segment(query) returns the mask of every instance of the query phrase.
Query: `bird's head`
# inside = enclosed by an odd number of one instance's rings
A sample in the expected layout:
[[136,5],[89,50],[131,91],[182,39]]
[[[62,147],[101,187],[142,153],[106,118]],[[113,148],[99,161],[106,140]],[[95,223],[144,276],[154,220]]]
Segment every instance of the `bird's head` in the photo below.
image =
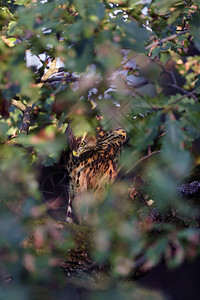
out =
[[75,136],[71,128],[68,128],[68,141],[69,145],[74,157],[78,157],[77,158],[90,152],[94,152],[98,151],[99,153],[100,154],[108,150],[110,144],[114,148],[116,144],[116,146],[119,150],[125,141],[127,136],[125,131],[122,129],[117,129],[107,132],[106,132],[102,129],[98,127],[97,130],[96,136],[97,137],[89,135],[87,131],[80,137]]
[[78,157],[79,157],[85,154],[90,151],[94,151],[96,150],[97,142],[96,138],[93,136],[89,136],[87,132],[85,132],[82,137],[75,137],[75,135],[69,144],[69,145],[73,154],[73,156]]

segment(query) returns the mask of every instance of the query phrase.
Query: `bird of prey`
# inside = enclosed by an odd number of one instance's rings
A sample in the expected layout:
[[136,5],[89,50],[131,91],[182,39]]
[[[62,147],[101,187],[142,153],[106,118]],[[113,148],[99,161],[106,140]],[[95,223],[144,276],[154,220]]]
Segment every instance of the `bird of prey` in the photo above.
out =
[[68,129],[68,141],[70,150],[68,154],[65,166],[69,175],[69,198],[66,218],[66,222],[73,222],[74,216],[79,224],[84,224],[88,217],[88,214],[81,211],[83,195],[90,191],[92,191],[94,198],[100,201],[104,198],[106,184],[113,182],[118,173],[118,160],[120,152],[126,140],[127,135],[124,129],[116,129],[111,131],[105,132],[102,128],[98,127],[96,131],[96,136],[91,136],[86,132],[80,137],[75,136],[71,128]]

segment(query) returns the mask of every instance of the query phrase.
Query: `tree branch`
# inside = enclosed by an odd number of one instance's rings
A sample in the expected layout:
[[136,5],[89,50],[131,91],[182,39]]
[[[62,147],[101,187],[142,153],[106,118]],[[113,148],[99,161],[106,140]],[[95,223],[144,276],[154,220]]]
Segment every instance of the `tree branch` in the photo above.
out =
[[30,124],[30,120],[31,108],[30,106],[27,106],[24,112],[22,125],[20,131],[21,132],[26,132],[27,135],[28,133]]
[[179,90],[181,93],[186,94],[188,93],[188,91],[174,83],[169,83],[165,84],[161,84],[164,86],[173,88]]
[[26,111],[26,106],[22,103],[19,101],[15,99],[12,99],[11,101],[11,105],[13,105],[19,109],[24,113],[25,109]]
[[72,74],[64,74],[63,77],[58,77],[48,78],[45,80],[41,79],[39,83],[39,84],[41,83],[45,84],[44,83],[61,82],[73,82],[78,81],[78,78],[72,76]]
[[52,74],[53,76],[53,74],[58,72],[59,68],[56,68],[57,58],[54,58],[53,61],[52,61],[50,66],[46,73],[43,75],[40,81],[41,82],[37,84],[37,85],[40,89]]
[[23,119],[22,124],[20,131],[21,132],[26,132],[28,134],[30,123],[31,106],[25,105],[21,102],[15,99],[12,99],[11,101],[11,105],[13,105],[22,111],[23,115]]

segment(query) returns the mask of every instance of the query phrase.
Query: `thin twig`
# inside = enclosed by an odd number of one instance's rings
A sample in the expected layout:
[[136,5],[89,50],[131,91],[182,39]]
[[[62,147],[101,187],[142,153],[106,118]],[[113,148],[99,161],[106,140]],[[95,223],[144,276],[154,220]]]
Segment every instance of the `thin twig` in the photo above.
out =
[[156,154],[160,153],[160,150],[153,152],[145,156],[140,159],[132,166],[131,167],[131,168],[126,171],[125,174],[126,175],[127,174],[132,170],[139,164],[143,161],[152,156],[155,154]]
[[191,97],[192,98],[197,102],[198,100],[195,94],[195,91],[190,91],[192,92],[187,92],[189,93],[185,94],[179,98],[171,102],[166,106],[160,107],[156,108],[158,107],[154,107],[149,111],[150,113],[155,112],[161,111],[167,108],[170,108],[170,106],[175,104],[187,97]]
[[140,199],[141,197],[143,201],[151,213],[152,213],[152,209],[149,205],[144,197],[139,190],[138,193],[140,197]]
[[[174,72],[166,70],[164,66],[161,63],[157,62],[155,63],[158,63],[161,68],[162,68],[164,74],[165,73],[166,73],[170,75],[173,82],[174,83],[169,83],[165,84],[161,83],[161,86],[164,86],[173,88],[178,90],[183,94],[184,94],[188,95],[189,92],[183,88],[178,85],[177,82],[176,78],[174,74]],[[189,95],[189,96],[193,98],[195,101],[196,103],[198,100],[196,96],[194,91],[191,92],[194,93]]]
[[177,85],[177,81],[173,71],[166,70],[165,68],[160,61],[156,61],[157,64],[162,68],[163,72],[164,73],[169,74],[172,79],[173,83]]
[[169,71],[165,70],[166,73],[167,71],[168,75],[169,73],[175,85],[177,85],[177,81],[173,71]]
[[185,94],[181,97],[173,101],[168,104],[170,106],[175,104],[187,97],[194,97],[194,95],[196,99],[195,92],[193,91],[191,92],[187,92],[189,93]]
[[178,90],[184,94],[188,94],[188,91],[181,87],[173,83],[169,83],[165,84],[161,84],[164,86],[173,88]]
[[178,86],[179,85],[169,83],[165,86],[171,87],[175,89],[177,89],[181,91],[181,92],[187,96],[188,96],[194,99],[196,103],[198,100],[195,94],[195,91],[188,92],[188,91],[183,88]]
[[[164,66],[160,63],[157,62],[162,69],[164,74],[165,73],[166,73],[170,75],[172,79],[173,83],[171,83],[163,84],[162,82],[161,86],[164,86],[173,88],[178,90],[183,94],[184,94],[188,95],[189,92],[185,89],[181,87],[177,84],[176,78],[173,72],[171,71],[166,70]],[[197,103],[198,100],[196,96],[194,91],[191,92],[193,93],[188,96],[192,97]]]
[[182,35],[189,32],[188,30],[184,30],[184,31],[177,32],[177,33],[170,36],[154,42],[145,47],[146,49],[150,49],[159,45],[163,43],[174,39],[181,35]]

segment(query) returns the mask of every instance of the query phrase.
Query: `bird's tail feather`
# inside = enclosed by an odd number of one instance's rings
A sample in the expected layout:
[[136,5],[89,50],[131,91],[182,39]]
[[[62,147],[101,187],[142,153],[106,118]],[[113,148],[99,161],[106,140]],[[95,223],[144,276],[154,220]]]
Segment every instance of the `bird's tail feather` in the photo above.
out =
[[66,218],[66,222],[71,223],[73,222],[73,218],[72,207],[72,202],[70,197],[69,200],[67,210]]

